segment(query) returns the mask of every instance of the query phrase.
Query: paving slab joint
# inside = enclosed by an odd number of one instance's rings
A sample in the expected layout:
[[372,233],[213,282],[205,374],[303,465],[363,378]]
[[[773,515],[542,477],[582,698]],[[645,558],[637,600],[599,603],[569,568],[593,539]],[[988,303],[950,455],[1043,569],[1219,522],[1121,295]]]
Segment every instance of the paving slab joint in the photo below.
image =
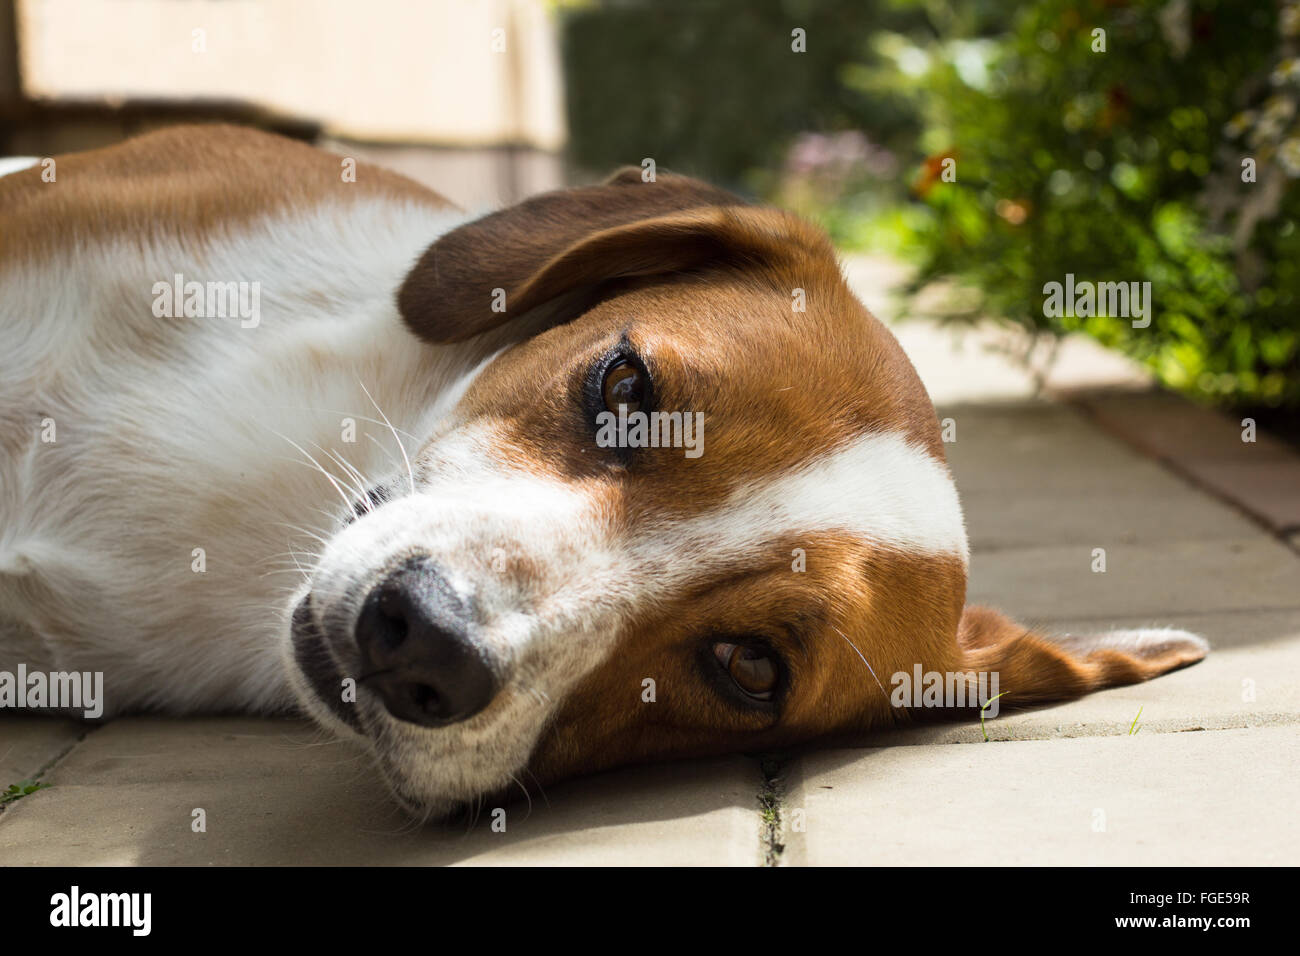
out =
[[791,760],[785,756],[768,754],[757,757],[763,780],[757,798],[760,814],[760,860],[762,866],[775,867],[782,865],[782,859],[785,849],[784,827],[785,793],[785,770]]
[[1056,396],[1058,400],[1080,412],[1094,427],[1159,465],[1198,491],[1229,507],[1296,553],[1300,555],[1300,536],[1287,533],[1296,530],[1291,526],[1278,528],[1265,516],[1244,502],[1225,494],[1222,490],[1199,477],[1179,461],[1154,449],[1129,433],[1106,422],[1089,401],[1086,394],[1066,393]]
[[[42,765],[27,779],[34,783],[41,783],[45,775],[49,772],[93,733],[105,725],[97,722],[97,724],[86,724],[84,728],[75,739],[71,741]],[[2,817],[9,807],[20,801],[12,800],[0,804],[0,817]],[[0,780],[0,788],[8,785]],[[33,794],[29,795],[18,799],[26,799]]]

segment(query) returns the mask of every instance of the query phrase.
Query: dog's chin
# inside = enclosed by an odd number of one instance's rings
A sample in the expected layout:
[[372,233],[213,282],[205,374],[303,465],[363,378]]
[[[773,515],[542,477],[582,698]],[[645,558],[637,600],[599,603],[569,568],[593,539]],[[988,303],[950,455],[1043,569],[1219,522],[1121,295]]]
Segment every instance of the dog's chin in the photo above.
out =
[[415,794],[410,791],[409,784],[383,756],[376,755],[376,764],[393,800],[407,815],[421,822],[440,822],[452,820],[467,813],[477,800],[477,795],[454,797],[450,795]]
[[464,796],[415,794],[402,774],[376,745],[375,737],[365,729],[366,722],[355,709],[350,720],[343,718],[335,707],[331,707],[317,690],[313,677],[291,660],[288,664],[289,681],[302,710],[321,728],[339,737],[361,744],[370,754],[393,799],[404,812],[419,820],[441,820],[455,817],[479,795],[469,794]]

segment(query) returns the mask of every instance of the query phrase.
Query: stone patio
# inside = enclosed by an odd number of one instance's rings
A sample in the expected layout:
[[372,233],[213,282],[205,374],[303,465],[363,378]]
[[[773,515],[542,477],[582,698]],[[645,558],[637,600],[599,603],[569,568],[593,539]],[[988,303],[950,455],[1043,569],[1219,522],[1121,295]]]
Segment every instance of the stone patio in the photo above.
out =
[[[14,716],[0,718],[0,788],[29,777],[51,785],[0,810],[0,864],[620,864],[797,865],[852,864],[1291,864],[1300,854],[1300,833],[1292,818],[1300,793],[1300,556],[1292,545],[1300,528],[1300,456],[1266,437],[1244,444],[1238,423],[1142,387],[1142,373],[1085,342],[1069,342],[1044,374],[1050,398],[1035,398],[1035,377],[1001,355],[1008,334],[989,327],[961,338],[921,322],[898,331],[958,438],[947,447],[965,506],[974,550],[969,601],[999,605],[1021,621],[1065,632],[1157,623],[1196,630],[1214,647],[1205,662],[1146,684],[1114,689],[1067,704],[990,719],[986,743],[976,722],[924,727],[876,737],[865,747],[791,755],[754,755],[631,769],[565,783],[508,806],[506,833],[487,826],[413,828],[392,806],[364,755],[298,721],[120,719],[100,727]],[[889,265],[856,259],[849,274],[876,313],[888,315]],[[1091,571],[1093,548],[1106,549],[1107,572]],[[206,811],[206,833],[190,830],[194,808]]]

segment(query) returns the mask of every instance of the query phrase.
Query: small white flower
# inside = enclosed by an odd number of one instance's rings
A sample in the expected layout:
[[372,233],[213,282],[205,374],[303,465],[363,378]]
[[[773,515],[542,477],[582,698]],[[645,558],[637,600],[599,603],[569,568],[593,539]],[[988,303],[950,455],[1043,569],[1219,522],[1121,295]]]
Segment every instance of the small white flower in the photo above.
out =
[[1295,104],[1293,100],[1285,96],[1277,95],[1271,97],[1264,103],[1263,108],[1264,119],[1276,122],[1284,122],[1290,119],[1295,113]]
[[1237,138],[1255,123],[1258,115],[1255,110],[1245,110],[1232,117],[1224,126],[1224,133],[1230,138]]
[[1286,4],[1280,12],[1279,25],[1280,33],[1286,37],[1294,37],[1300,34],[1300,5],[1292,4]]
[[1277,140],[1284,128],[1282,122],[1274,117],[1266,115],[1251,131],[1247,139],[1248,143],[1254,148]]
[[1295,111],[1295,103],[1284,96],[1274,96],[1265,102],[1260,117],[1251,130],[1247,139],[1252,146],[1259,146],[1277,141],[1285,131]]
[[1300,178],[1300,138],[1294,137],[1284,141],[1278,151],[1278,161],[1288,176],[1292,178]]
[[1272,84],[1279,86],[1300,78],[1300,57],[1290,57],[1278,63],[1271,75]]

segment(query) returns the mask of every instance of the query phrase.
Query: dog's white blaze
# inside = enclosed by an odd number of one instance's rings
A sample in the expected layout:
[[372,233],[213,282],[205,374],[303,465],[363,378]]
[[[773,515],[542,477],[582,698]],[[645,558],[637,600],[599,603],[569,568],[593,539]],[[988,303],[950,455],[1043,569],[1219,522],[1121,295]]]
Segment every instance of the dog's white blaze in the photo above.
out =
[[14,173],[35,165],[41,160],[35,157],[5,157],[0,159],[0,177]]
[[910,553],[955,555],[968,563],[969,551],[959,496],[947,467],[898,433],[872,433],[860,436],[794,472],[737,491],[711,522],[722,537],[771,537],[773,528],[795,533],[802,531],[842,531]]
[[953,555],[968,563],[969,550],[959,498],[947,467],[898,433],[873,433],[860,436],[795,470],[741,486],[723,504],[701,516],[666,527],[658,541],[650,545],[662,559],[683,548],[728,558],[756,552],[782,537],[796,540],[801,532],[840,531],[914,555]]

